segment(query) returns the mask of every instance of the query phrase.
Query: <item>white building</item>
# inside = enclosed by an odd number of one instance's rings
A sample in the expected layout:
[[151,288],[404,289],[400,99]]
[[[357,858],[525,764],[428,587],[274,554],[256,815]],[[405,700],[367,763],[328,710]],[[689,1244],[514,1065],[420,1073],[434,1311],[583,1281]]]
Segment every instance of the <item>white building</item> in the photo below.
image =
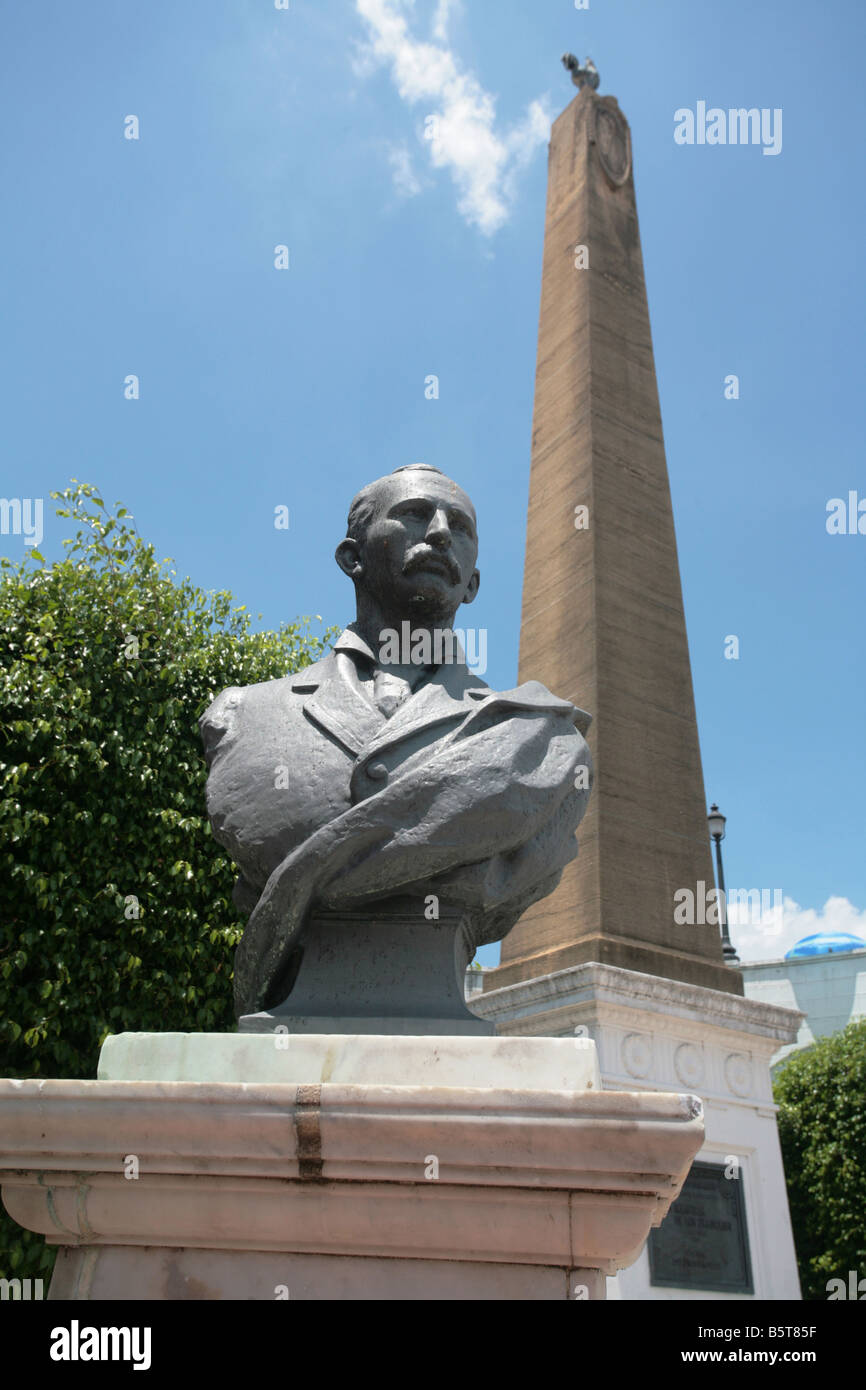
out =
[[851,1021],[866,1016],[866,941],[848,933],[819,933],[802,939],[781,959],[741,964],[746,997],[765,1003],[798,1010],[805,1016],[795,1042],[779,1049],[770,1061],[773,1067],[792,1051],[809,1046],[816,1038],[840,1031]]

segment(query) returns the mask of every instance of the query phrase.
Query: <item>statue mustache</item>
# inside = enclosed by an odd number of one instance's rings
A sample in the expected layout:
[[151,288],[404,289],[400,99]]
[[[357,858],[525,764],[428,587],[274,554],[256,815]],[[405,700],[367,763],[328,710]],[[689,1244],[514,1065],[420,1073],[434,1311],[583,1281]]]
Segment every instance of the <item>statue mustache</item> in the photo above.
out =
[[422,551],[417,549],[409,554],[403,566],[403,574],[410,574],[420,568],[425,568],[431,560],[445,567],[452,581],[456,583],[460,577],[459,567],[451,556],[425,546]]

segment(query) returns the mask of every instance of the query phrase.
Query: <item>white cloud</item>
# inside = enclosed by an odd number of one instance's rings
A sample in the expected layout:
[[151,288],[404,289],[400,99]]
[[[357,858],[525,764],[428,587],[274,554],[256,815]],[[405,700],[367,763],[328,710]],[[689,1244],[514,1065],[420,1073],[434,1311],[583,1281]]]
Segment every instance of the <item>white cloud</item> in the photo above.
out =
[[392,177],[395,189],[401,196],[410,197],[417,195],[421,190],[421,184],[414,172],[410,153],[406,144],[391,146],[388,153],[388,158],[392,171]]
[[448,36],[448,29],[452,13],[459,9],[459,0],[437,0],[432,30],[434,38],[441,43],[446,43]]
[[[425,140],[433,167],[448,170],[458,191],[458,209],[467,222],[489,237],[507,221],[515,195],[517,175],[548,137],[551,117],[543,100],[532,101],[522,122],[500,133],[495,128],[495,98],[483,88],[473,74],[462,71],[454,54],[447,48],[413,38],[408,29],[405,0],[356,0],[356,10],[369,27],[369,46],[356,63],[356,72],[368,71],[370,62],[388,65],[399,96],[411,107],[424,101],[429,115],[436,117],[434,137]],[[451,6],[449,0],[439,0],[433,30],[444,34]]]
[[767,911],[753,915],[745,904],[733,905],[729,913],[729,930],[734,947],[743,961],[757,961],[780,958],[805,936],[820,932],[847,932],[861,937],[866,943],[866,910],[860,910],[844,897],[830,897],[822,909],[804,908],[791,899],[785,897],[781,906],[773,908],[771,892],[768,896]]

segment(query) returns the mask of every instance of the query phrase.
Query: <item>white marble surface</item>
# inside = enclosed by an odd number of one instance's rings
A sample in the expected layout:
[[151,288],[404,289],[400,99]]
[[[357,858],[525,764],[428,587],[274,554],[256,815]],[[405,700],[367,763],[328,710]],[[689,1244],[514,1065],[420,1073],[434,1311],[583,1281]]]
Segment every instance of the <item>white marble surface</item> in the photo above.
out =
[[[690,1095],[393,1084],[0,1080],[0,1177],[6,1209],[19,1224],[68,1249],[48,1297],[84,1300],[95,1298],[248,1298],[275,1297],[278,1284],[305,1297],[365,1296],[392,1299],[411,1287],[415,1298],[441,1297],[446,1288],[459,1298],[534,1297],[565,1298],[604,1298],[604,1276],[632,1263],[677,1194],[704,1135],[700,1104]],[[145,1251],[141,1268],[133,1251]]]
[[601,1084],[595,1044],[588,1037],[555,1038],[399,1037],[375,1035],[327,1035],[196,1033],[125,1033],[107,1038],[99,1058],[98,1079],[108,1081],[228,1082],[459,1087],[534,1090],[601,1091]]

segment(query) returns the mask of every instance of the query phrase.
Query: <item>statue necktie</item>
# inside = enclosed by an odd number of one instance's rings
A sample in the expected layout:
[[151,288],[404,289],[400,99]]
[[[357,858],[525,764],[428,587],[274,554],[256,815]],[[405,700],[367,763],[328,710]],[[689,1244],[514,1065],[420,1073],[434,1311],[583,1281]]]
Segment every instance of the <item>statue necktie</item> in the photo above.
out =
[[383,669],[379,668],[374,673],[373,694],[375,703],[386,718],[390,718],[396,709],[409,695],[411,688],[408,681]]

